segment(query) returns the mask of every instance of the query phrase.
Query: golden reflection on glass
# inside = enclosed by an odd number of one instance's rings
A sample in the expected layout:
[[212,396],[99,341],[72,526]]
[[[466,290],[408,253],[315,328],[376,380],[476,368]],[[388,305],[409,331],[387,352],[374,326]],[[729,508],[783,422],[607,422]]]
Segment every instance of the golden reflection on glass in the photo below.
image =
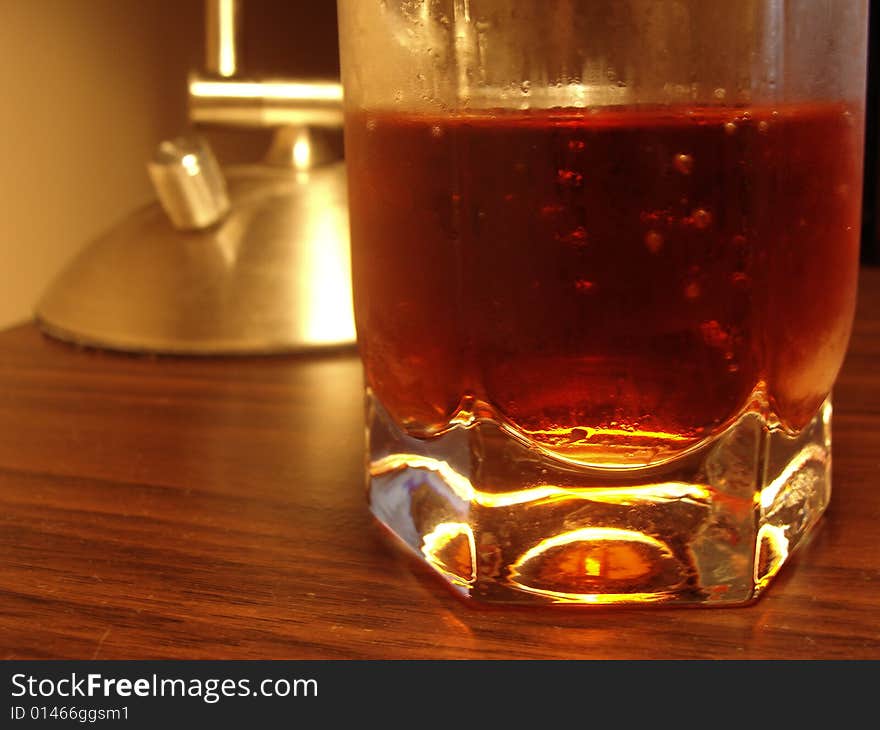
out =
[[[557,602],[603,604],[626,602],[650,602],[660,600],[668,594],[666,590],[637,590],[642,585],[653,584],[658,564],[667,564],[671,590],[683,578],[673,553],[665,543],[641,532],[619,528],[591,527],[570,531],[545,539],[527,551],[510,567],[510,582],[518,589],[548,597]],[[555,585],[583,585],[583,592],[553,589]],[[621,588],[616,592],[607,590],[608,586]],[[590,591],[590,586],[594,586],[600,590]]]
[[827,449],[814,443],[803,448],[769,484],[759,492],[759,502],[763,511],[769,510],[773,505],[782,489],[790,486],[791,479],[802,470],[806,464],[812,461],[823,463],[828,459]]

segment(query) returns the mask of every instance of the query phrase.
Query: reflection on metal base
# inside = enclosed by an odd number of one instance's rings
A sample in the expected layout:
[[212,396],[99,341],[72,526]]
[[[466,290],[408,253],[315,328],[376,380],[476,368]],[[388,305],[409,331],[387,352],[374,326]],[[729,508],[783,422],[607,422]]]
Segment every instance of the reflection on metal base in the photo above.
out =
[[36,307],[37,322],[48,335],[79,344],[119,350],[176,354],[243,354],[270,353],[352,344],[355,338],[351,295],[347,203],[343,161],[304,172],[261,165],[230,167],[224,170],[232,206],[229,215],[210,229],[194,232],[175,231],[158,203],[142,209],[83,251],[53,284]]

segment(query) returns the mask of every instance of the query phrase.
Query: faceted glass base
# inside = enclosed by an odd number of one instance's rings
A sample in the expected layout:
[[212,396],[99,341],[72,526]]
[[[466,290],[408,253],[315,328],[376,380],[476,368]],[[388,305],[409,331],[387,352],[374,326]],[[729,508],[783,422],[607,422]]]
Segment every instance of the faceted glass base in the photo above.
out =
[[796,438],[771,429],[759,413],[747,413],[716,440],[671,462],[641,469],[604,469],[575,466],[529,446],[488,420],[462,425],[429,440],[410,437],[395,424],[380,404],[368,393],[369,504],[375,516],[462,595],[484,602],[551,604],[743,604],[757,597],[822,514],[830,498],[830,399]]

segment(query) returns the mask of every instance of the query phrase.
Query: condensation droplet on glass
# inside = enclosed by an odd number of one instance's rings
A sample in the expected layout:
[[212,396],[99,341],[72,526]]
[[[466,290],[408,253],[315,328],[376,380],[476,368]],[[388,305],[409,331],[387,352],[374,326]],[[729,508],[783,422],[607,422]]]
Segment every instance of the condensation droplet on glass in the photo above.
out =
[[730,276],[730,280],[732,284],[739,285],[743,285],[749,283],[749,278],[747,274],[743,272],[739,271],[734,271]]
[[731,241],[732,245],[738,248],[742,248],[746,245],[747,241],[746,237],[740,234],[732,236]]
[[724,131],[726,134],[731,135],[735,134],[737,131],[737,125],[733,122],[728,122],[723,125]]
[[712,216],[710,212],[704,209],[699,208],[692,213],[691,217],[694,227],[700,230],[706,230],[712,223]]
[[664,238],[660,233],[654,230],[650,230],[645,234],[644,241],[645,245],[652,254],[656,254],[660,252],[664,243]]
[[673,162],[676,170],[683,175],[688,175],[692,172],[694,161],[691,155],[682,153],[675,155]]

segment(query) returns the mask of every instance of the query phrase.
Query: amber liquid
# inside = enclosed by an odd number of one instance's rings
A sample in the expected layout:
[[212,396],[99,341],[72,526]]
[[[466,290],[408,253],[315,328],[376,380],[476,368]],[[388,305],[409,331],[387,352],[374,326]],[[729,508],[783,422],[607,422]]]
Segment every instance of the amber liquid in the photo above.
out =
[[377,112],[350,114],[346,122],[355,306],[359,340],[369,386],[397,422],[413,435],[427,437],[464,418],[488,416],[555,453],[588,462],[644,463],[670,456],[724,430],[747,408],[763,410],[784,429],[796,432],[810,420],[831,388],[845,352],[855,300],[860,202],[860,121],[844,104],[815,104],[780,107],[515,111],[439,116]]

